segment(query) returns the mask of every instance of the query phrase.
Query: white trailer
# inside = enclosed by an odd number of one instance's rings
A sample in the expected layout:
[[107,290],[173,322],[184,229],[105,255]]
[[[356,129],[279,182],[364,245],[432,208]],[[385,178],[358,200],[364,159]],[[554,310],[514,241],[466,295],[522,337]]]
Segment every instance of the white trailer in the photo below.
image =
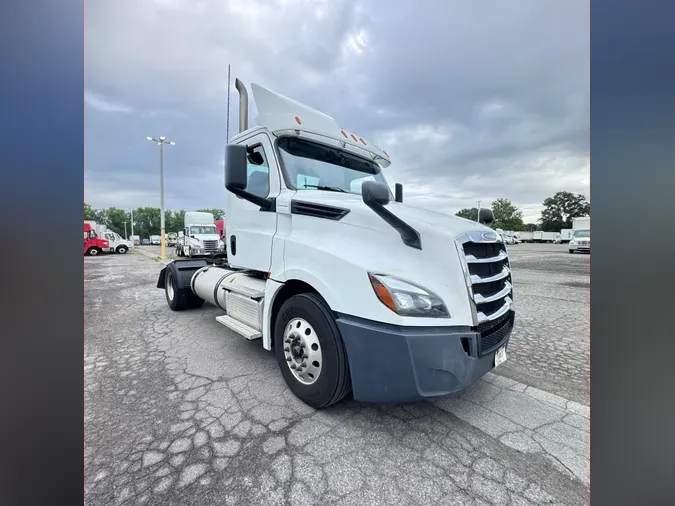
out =
[[176,255],[180,257],[184,256],[192,258],[215,254],[224,252],[224,244],[219,235],[216,227],[213,214],[206,212],[186,212],[184,218],[184,227],[183,231],[179,232],[176,244]]
[[179,259],[162,268],[156,287],[164,290],[168,306],[175,311],[201,307],[205,301],[222,311],[216,320],[237,335],[250,340],[260,339],[264,349],[273,351],[283,377],[293,394],[312,407],[323,408],[339,401],[352,391],[356,401],[376,403],[410,402],[465,389],[504,361],[514,322],[511,272],[505,244],[489,226],[493,219],[490,209],[481,210],[480,223],[404,204],[401,184],[392,196],[383,171],[391,164],[388,153],[357,134],[341,129],[333,118],[254,84],[252,89],[259,115],[258,126],[248,127],[248,94],[240,79],[234,80],[240,99],[239,133],[226,148],[225,175],[227,198],[227,258]]

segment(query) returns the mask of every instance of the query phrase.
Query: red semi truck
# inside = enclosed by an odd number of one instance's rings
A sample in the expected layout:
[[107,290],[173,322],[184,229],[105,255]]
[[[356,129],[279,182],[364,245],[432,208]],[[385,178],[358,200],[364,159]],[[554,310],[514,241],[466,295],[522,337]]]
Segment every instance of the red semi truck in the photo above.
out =
[[109,242],[107,239],[99,237],[96,231],[96,226],[95,222],[90,222],[84,221],[84,255],[96,256],[109,249]]

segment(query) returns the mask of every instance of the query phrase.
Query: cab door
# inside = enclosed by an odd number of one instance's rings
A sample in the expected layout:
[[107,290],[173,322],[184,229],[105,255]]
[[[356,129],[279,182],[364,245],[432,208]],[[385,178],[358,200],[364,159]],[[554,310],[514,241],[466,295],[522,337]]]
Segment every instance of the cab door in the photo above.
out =
[[[232,266],[266,272],[270,272],[273,239],[277,228],[277,211],[262,211],[259,206],[228,192],[226,237],[228,261]],[[238,143],[247,145],[249,153],[247,168],[247,191],[261,197],[276,198],[280,191],[280,177],[278,167],[271,140],[267,133],[260,132]]]

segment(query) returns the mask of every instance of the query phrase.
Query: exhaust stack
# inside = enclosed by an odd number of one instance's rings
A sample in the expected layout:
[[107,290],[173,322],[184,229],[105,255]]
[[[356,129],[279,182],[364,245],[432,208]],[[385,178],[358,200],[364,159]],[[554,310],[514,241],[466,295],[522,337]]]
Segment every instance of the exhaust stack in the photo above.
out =
[[235,87],[239,94],[239,133],[243,132],[248,129],[248,94],[246,89],[243,83],[237,77],[235,80]]

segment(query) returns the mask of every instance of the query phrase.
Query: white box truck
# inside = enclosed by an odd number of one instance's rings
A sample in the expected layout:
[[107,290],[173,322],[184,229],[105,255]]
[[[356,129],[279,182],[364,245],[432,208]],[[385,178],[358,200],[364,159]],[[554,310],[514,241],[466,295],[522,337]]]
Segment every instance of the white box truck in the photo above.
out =
[[528,231],[523,231],[519,233],[519,235],[521,242],[525,243],[529,243],[533,242],[534,238],[534,232]]
[[176,244],[176,255],[180,257],[188,257],[192,258],[219,253],[223,251],[224,244],[217,231],[213,214],[206,212],[186,212],[184,218],[184,227],[183,231],[179,232]]
[[157,283],[172,311],[199,308],[206,302],[223,311],[215,320],[236,334],[250,340],[260,339],[264,349],[273,351],[283,377],[293,394],[312,407],[322,408],[338,402],[351,391],[356,401],[372,403],[405,403],[465,389],[507,359],[506,350],[514,324],[511,271],[506,247],[497,234],[486,226],[494,220],[490,209],[481,210],[480,223],[403,204],[403,187],[397,183],[393,196],[383,170],[392,163],[387,152],[361,137],[340,127],[332,117],[256,85],[251,86],[259,115],[258,126],[248,127],[248,94],[240,79],[234,81],[239,94],[239,132],[226,148],[225,185],[227,192],[227,258],[176,259],[161,270]]
[[574,218],[572,223],[573,227],[573,236],[568,245],[568,250],[570,254],[577,252],[586,252],[590,253],[590,217],[582,217],[578,218]]
[[152,245],[160,245],[161,241],[161,239],[160,235],[150,235],[150,239],[149,237],[150,243]]
[[573,233],[573,229],[562,229],[560,233],[561,237],[561,239],[560,237],[562,243],[567,243],[572,239]]

